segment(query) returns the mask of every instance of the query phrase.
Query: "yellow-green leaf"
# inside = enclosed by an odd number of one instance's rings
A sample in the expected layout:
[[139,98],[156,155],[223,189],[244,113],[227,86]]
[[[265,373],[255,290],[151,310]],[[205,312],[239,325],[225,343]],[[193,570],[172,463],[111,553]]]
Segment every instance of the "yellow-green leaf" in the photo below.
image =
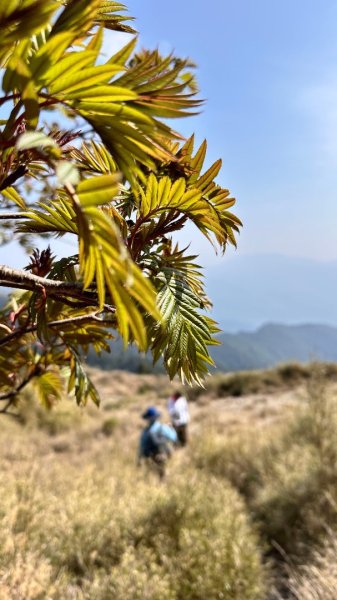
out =
[[118,185],[119,177],[117,173],[113,175],[103,175],[85,180],[79,183],[77,187],[77,193],[81,203],[84,207],[89,206],[96,206],[106,204],[112,201],[118,190]]

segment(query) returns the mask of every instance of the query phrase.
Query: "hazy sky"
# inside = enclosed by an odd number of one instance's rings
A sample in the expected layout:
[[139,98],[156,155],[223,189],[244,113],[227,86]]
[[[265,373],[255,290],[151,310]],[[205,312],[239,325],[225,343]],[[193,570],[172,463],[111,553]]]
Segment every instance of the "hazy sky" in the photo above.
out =
[[[158,2],[158,0],[131,0],[127,3],[131,14],[137,17],[136,26],[140,33],[141,45],[148,47],[158,46],[164,51],[174,50],[179,55],[192,57],[198,65],[198,76],[202,96],[207,99],[202,115],[178,124],[185,134],[195,131],[200,142],[205,136],[209,144],[209,160],[223,157],[224,165],[219,182],[230,189],[238,200],[236,211],[245,224],[239,240],[239,254],[275,253],[324,259],[337,259],[337,247],[335,230],[337,219],[337,0],[207,0]],[[212,259],[203,250],[207,246],[201,243],[204,263]]]
[[[274,253],[322,259],[337,259],[336,230],[337,214],[337,0],[295,0],[172,0],[165,2],[154,0],[130,0],[127,4],[131,14],[137,18],[135,25],[140,33],[140,44],[152,48],[158,45],[163,52],[175,51],[178,55],[191,57],[198,65],[198,78],[202,96],[207,100],[202,115],[178,122],[179,129],[187,136],[195,130],[199,143],[205,136],[209,144],[208,162],[221,157],[225,163],[218,182],[230,189],[237,198],[236,212],[244,222],[244,228],[239,240],[238,254]],[[214,261],[214,255],[200,236],[189,230],[183,237],[197,239],[193,248],[201,252],[201,262],[206,265]],[[0,249],[0,262],[4,261],[9,248]],[[62,242],[58,247],[63,254],[69,250]],[[15,262],[21,261],[15,251],[12,256]]]

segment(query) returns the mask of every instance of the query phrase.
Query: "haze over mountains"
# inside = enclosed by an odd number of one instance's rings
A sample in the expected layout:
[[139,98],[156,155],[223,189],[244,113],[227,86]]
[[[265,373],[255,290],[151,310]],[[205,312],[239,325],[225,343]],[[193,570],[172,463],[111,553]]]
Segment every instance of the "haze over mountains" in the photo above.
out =
[[267,323],[300,324],[307,323],[333,325],[337,327],[337,261],[326,262],[278,255],[261,255],[251,256],[238,254],[225,257],[205,269],[208,293],[214,304],[213,315],[225,332],[251,331]]
[[306,362],[316,360],[331,362],[337,362],[337,328],[325,325],[306,324],[297,326],[276,324],[267,324],[253,332],[244,332],[233,334],[222,334],[219,338],[221,345],[213,347],[211,354],[219,371],[230,371],[256,369],[271,367],[280,363],[291,362]]

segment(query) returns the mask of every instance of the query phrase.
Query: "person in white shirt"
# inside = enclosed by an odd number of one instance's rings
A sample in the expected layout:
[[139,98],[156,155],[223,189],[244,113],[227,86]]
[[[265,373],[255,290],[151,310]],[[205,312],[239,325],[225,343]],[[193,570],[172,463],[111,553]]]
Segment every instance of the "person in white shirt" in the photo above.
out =
[[188,405],[186,397],[181,394],[180,392],[176,392],[169,398],[168,403],[168,410],[171,420],[173,426],[177,433],[178,441],[181,446],[186,446],[188,439],[188,433],[187,429],[190,418],[189,415]]

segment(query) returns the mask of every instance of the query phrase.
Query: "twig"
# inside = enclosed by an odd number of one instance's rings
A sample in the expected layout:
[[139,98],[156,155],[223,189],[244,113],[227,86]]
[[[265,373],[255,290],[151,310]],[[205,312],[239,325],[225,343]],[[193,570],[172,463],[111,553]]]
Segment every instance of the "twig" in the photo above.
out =
[[18,219],[22,219],[27,217],[26,213],[17,212],[15,213],[0,213],[0,220],[7,220]]
[[8,175],[0,185],[0,191],[1,191],[13,185],[17,180],[18,179],[24,176],[28,171],[26,165],[19,165],[15,171],[14,171]]
[[47,290],[70,291],[82,291],[82,285],[78,282],[67,282],[60,280],[53,280],[38,276],[19,269],[11,268],[5,265],[0,265],[0,275],[1,281],[5,282],[10,288],[12,283],[23,284],[30,290],[43,287]]
[[[103,325],[112,326],[115,324],[112,321],[104,319],[99,318],[99,313],[95,312],[86,315],[82,315],[75,317],[65,319],[61,319],[49,322],[47,325],[49,327],[54,327],[59,328],[65,325],[71,324],[82,323],[88,321],[93,321],[98,322]],[[15,331],[0,339],[0,347],[23,335],[33,332],[37,330],[37,324],[19,328]],[[1,401],[1,394],[0,399]]]
[[15,93],[0,98],[0,106],[6,102],[17,98],[21,96],[19,95],[21,94]]
[[8,410],[12,405],[14,401],[14,398],[10,398],[6,404],[1,410],[0,408],[0,414],[2,414],[18,418],[19,415],[18,415],[14,413],[8,412]]
[[53,280],[38,276],[19,269],[14,269],[4,265],[0,265],[0,287],[7,287],[35,291],[39,290],[46,294],[49,292],[58,293],[84,301],[89,305],[97,305],[97,295],[96,291],[84,290],[81,282],[70,282],[59,280]]
[[37,373],[39,368],[39,364],[35,364],[32,370],[27,376],[18,386],[18,387],[8,392],[3,392],[5,393],[0,394],[0,401],[7,400],[8,398],[8,403],[3,408],[1,412],[3,412],[9,408],[9,407],[13,402],[15,397],[31,380]]

